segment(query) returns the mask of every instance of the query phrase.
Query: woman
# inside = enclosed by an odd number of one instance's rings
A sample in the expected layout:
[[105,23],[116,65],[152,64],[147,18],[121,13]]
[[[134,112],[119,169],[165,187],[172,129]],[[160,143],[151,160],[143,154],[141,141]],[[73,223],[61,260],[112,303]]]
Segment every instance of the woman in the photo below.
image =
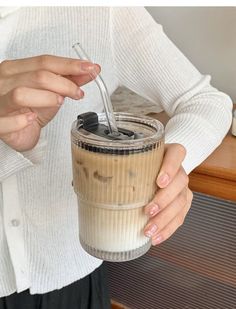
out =
[[[34,308],[97,308],[109,308],[109,297],[101,261],[85,253],[80,245],[78,237],[77,202],[71,186],[70,127],[77,114],[87,111],[102,111],[101,99],[92,83],[85,86],[82,91],[80,87],[90,81],[90,70],[101,71],[110,93],[122,84],[155,103],[158,111],[165,111],[171,117],[166,127],[166,151],[157,182],[160,189],[145,209],[150,219],[143,232],[157,245],[169,238],[182,223],[191,205],[192,194],[188,187],[188,173],[199,164],[219,145],[229,128],[231,121],[232,102],[228,96],[218,91],[210,85],[210,77],[201,75],[165,35],[161,26],[157,24],[143,8],[122,8],[42,7],[38,8],[22,8],[1,19],[0,28],[5,34],[1,50],[2,63],[0,67],[0,178],[2,188],[0,226],[0,308]],[[99,65],[75,59],[71,46],[78,40]],[[76,102],[85,95],[81,102]]]

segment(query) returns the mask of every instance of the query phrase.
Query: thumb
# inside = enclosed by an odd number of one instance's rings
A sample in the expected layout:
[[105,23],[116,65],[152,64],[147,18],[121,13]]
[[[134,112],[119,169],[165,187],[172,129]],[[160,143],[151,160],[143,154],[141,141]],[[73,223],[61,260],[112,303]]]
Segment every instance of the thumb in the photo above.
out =
[[162,188],[166,187],[173,179],[177,173],[180,168],[183,161],[186,155],[186,151],[185,147],[180,144],[174,143],[172,144],[167,144],[166,143],[164,156],[162,164],[156,181],[158,186]]

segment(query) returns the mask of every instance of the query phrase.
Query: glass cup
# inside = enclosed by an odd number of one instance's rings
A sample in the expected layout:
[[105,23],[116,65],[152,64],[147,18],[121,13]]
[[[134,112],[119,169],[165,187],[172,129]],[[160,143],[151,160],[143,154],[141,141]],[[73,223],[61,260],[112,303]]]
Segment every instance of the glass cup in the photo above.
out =
[[[113,140],[86,130],[79,120],[73,122],[71,132],[73,172],[73,186],[78,198],[79,220],[79,234],[81,245],[89,254],[101,259],[109,261],[125,261],[137,258],[147,252],[151,245],[151,239],[144,235],[144,228],[149,218],[144,212],[144,206],[152,200],[157,190],[156,180],[162,161],[164,150],[164,129],[162,124],[157,120],[148,117],[122,113],[114,113],[119,128],[127,130],[134,133],[134,139]],[[106,115],[101,113],[98,117],[99,124],[106,124]]]

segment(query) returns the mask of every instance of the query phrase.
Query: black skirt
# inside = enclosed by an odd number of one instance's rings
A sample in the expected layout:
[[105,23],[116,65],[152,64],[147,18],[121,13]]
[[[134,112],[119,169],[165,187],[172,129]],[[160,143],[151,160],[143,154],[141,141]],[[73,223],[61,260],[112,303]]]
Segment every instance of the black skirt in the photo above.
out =
[[107,282],[105,265],[103,265],[84,278],[74,283],[59,290],[52,291],[45,294],[40,294],[30,295],[29,290],[19,293],[15,293],[6,297],[0,298],[0,309],[111,309],[109,292]]

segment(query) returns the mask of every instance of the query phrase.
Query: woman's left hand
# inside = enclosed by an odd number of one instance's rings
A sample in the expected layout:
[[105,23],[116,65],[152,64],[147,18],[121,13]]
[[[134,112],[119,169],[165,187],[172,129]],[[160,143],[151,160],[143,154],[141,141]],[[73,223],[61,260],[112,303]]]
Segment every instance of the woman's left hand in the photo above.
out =
[[159,188],[154,198],[145,208],[145,212],[150,218],[150,219],[144,230],[145,235],[152,238],[152,244],[157,245],[166,240],[182,225],[191,206],[193,195],[188,186],[189,179],[182,166],[182,162],[185,158],[186,152],[185,148],[179,144],[167,144],[165,150],[163,161],[160,171],[157,178],[157,184]]

